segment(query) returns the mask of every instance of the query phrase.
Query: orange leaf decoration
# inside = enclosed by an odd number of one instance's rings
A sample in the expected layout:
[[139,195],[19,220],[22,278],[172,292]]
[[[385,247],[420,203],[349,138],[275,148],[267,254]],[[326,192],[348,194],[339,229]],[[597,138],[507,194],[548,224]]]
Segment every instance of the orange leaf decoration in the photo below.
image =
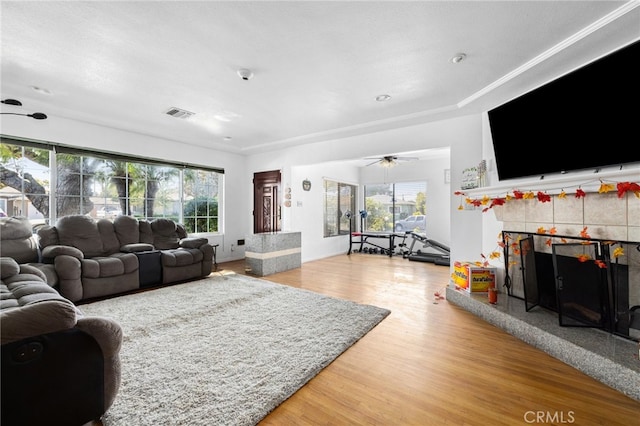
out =
[[577,256],[578,261],[583,263],[588,261],[592,258],[588,255],[584,254]]
[[499,247],[504,248],[506,247],[506,244],[503,242],[499,241],[497,244]]
[[582,231],[581,230],[580,235],[583,239],[584,238],[590,239],[591,238],[589,234],[587,232],[588,227],[584,227]]
[[550,236],[551,235],[555,235],[557,232],[557,231],[556,227],[552,227],[549,231]]
[[512,200],[513,198],[514,197],[509,194],[508,193],[505,197],[505,200],[508,201]]
[[602,269],[606,269],[607,268],[606,263],[601,260],[596,260],[594,261],[597,266]]
[[601,184],[598,190],[598,193],[607,193],[611,191],[615,190],[615,188],[613,184],[607,184],[603,182],[601,182]]
[[460,210],[464,210],[464,207],[461,205],[459,205],[457,209]]
[[547,246],[551,246],[552,244],[552,239],[550,238],[546,240],[545,243]]
[[565,199],[567,194],[566,193],[563,189],[558,195],[558,198],[561,199]]
[[575,198],[584,198],[586,195],[586,193],[580,188],[576,190]]
[[460,195],[464,196],[465,194],[465,193],[460,191],[456,191],[455,190],[454,195]]
[[490,199],[486,194],[484,197],[483,195],[482,202],[481,200],[482,205],[486,205],[489,204]]
[[530,192],[525,193],[523,197],[525,199],[534,199],[535,197],[534,193],[532,191],[528,191]]
[[539,227],[536,232],[539,234],[545,234],[546,232],[545,228],[543,227]]
[[549,202],[551,201],[551,197],[547,194],[540,191],[537,194],[538,201],[543,202]]
[[491,252],[489,256],[490,259],[496,259],[501,257],[501,253],[496,251],[492,252]]

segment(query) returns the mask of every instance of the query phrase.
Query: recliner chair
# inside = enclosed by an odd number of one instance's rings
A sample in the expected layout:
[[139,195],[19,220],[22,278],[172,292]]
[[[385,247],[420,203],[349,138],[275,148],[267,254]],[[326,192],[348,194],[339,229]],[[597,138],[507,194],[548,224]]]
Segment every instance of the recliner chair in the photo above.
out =
[[39,426],[46,424],[80,426],[90,421],[99,420],[115,399],[121,380],[120,359],[119,355],[123,336],[121,327],[111,319],[86,316],[72,303],[46,284],[44,274],[36,268],[29,265],[18,265],[13,258],[1,257],[0,262],[0,329],[1,351],[1,421],[3,425]]
[[57,289],[58,285],[58,278],[53,264],[46,264],[41,262],[37,239],[34,234],[31,222],[27,217],[13,216],[15,217],[0,217],[0,257],[11,257],[19,264],[28,264],[34,266],[45,274],[46,282],[52,287]]

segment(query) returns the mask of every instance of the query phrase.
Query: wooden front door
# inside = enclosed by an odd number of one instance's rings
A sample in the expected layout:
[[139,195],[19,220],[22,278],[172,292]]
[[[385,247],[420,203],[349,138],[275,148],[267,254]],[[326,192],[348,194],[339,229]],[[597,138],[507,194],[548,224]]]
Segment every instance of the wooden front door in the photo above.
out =
[[254,184],[254,233],[275,232],[281,230],[281,211],[280,198],[281,172],[277,171],[272,171],[255,173],[253,182]]

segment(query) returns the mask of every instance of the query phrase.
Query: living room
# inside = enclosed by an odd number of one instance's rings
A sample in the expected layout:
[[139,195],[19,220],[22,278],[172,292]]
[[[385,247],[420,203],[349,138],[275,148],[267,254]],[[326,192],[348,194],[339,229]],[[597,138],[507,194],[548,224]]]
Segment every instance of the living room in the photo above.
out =
[[[58,95],[48,95],[36,92],[12,77],[15,72],[4,72],[3,89],[4,96],[19,98],[28,110],[43,110],[51,115],[48,120],[30,120],[8,115],[2,117],[2,134],[11,136],[143,157],[149,155],[149,147],[153,147],[153,157],[188,163],[196,163],[225,169],[225,192],[222,233],[210,237],[212,243],[220,244],[220,261],[239,259],[242,255],[242,247],[230,248],[252,231],[252,177],[255,172],[267,170],[281,170],[283,183],[292,189],[292,207],[282,209],[283,230],[295,229],[302,232],[304,241],[302,253],[303,260],[316,259],[344,252],[346,247],[344,238],[323,238],[316,223],[322,212],[316,200],[320,200],[323,176],[363,185],[369,183],[360,179],[361,169],[349,161],[391,153],[397,154],[435,149],[449,149],[450,164],[440,163],[433,167],[426,163],[429,175],[395,177],[401,168],[390,171],[392,179],[427,179],[433,212],[442,212],[429,221],[428,232],[443,233],[434,238],[450,246],[453,259],[477,260],[479,255],[492,249],[499,226],[479,212],[466,211],[455,215],[460,199],[444,195],[460,188],[463,171],[486,160],[490,166],[490,185],[497,184],[488,122],[482,108],[471,102],[472,109],[464,105],[449,111],[436,111],[416,117],[407,116],[386,130],[362,132],[358,135],[343,137],[327,134],[324,141],[297,145],[289,143],[279,149],[277,143],[258,145],[253,149],[209,149],[202,145],[186,145],[177,138],[160,138],[99,124],[83,117],[67,113],[57,116],[50,113]],[[587,39],[600,49],[582,53],[581,62],[598,57],[638,36],[637,32],[632,23],[638,10],[628,6],[629,12],[616,12],[622,17],[609,23],[606,32],[596,26],[585,39],[574,43],[576,49]],[[493,99],[506,100],[539,84],[520,75],[491,89]],[[563,59],[568,53],[560,51],[547,59],[544,72],[537,79],[550,80],[580,64],[577,58]],[[311,192],[303,192],[300,183],[306,178],[313,178]],[[9,41],[11,28],[4,26],[3,41]],[[28,84],[44,87],[42,76]],[[451,182],[444,184],[444,172],[450,170]],[[238,83],[256,84],[260,80],[257,74],[251,81]],[[581,184],[583,177],[576,172],[574,181]],[[173,132],[186,132],[185,127],[172,128]],[[4,112],[15,112],[16,108],[5,106]],[[514,180],[509,186],[521,185],[521,181]],[[3,63],[9,65],[9,58],[5,53]],[[13,37],[23,37],[14,30]],[[382,175],[371,180],[380,182]],[[609,27],[616,29],[612,35]],[[622,173],[620,180],[627,179]]]
[[[491,195],[525,187],[534,191],[557,190],[558,186],[583,185],[590,194],[598,191],[599,183],[592,183],[594,170],[586,170],[569,174],[527,178],[505,182],[498,181],[487,110],[636,40],[640,37],[637,24],[640,10],[636,2],[619,2],[587,14],[578,24],[566,9],[562,16],[565,22],[554,27],[559,33],[545,41],[544,50],[525,52],[527,66],[513,72],[515,67],[458,98],[449,98],[448,102],[431,109],[419,106],[429,95],[425,95],[408,108],[386,115],[384,103],[365,107],[370,110],[381,106],[365,124],[354,120],[351,124],[309,131],[304,137],[291,134],[272,139],[260,135],[245,147],[239,136],[237,146],[221,140],[225,134],[220,121],[211,126],[215,131],[199,122],[173,122],[157,130],[146,132],[132,125],[114,125],[117,119],[130,119],[138,114],[136,110],[144,93],[137,93],[134,105],[129,110],[127,97],[115,78],[122,71],[100,63],[102,69],[85,78],[111,101],[109,109],[121,111],[113,118],[100,117],[100,109],[91,116],[83,110],[82,98],[91,99],[91,92],[79,91],[70,104],[58,108],[57,104],[72,87],[64,77],[48,75],[45,61],[21,61],[25,55],[38,56],[35,46],[42,40],[57,40],[53,33],[40,32],[39,28],[51,25],[45,13],[38,11],[38,5],[24,6],[24,14],[9,9],[9,2],[3,2],[3,65],[2,99],[18,98],[23,106],[2,105],[2,113],[41,111],[48,114],[47,120],[33,120],[22,116],[2,115],[2,136],[146,158],[224,169],[224,199],[220,231],[206,236],[211,244],[218,244],[218,263],[242,261],[245,250],[237,242],[253,232],[253,174],[261,171],[280,170],[284,188],[291,188],[291,207],[282,207],[282,230],[302,232],[302,263],[345,254],[348,248],[348,236],[325,238],[322,233],[323,213],[323,182],[325,178],[358,185],[359,190],[369,184],[420,180],[427,182],[429,202],[427,234],[451,247],[451,259],[480,261],[482,254],[493,252],[503,223],[493,212],[467,206],[454,192],[462,188],[464,171],[486,161],[488,165],[487,192]],[[224,77],[232,92],[245,95],[248,85],[261,83],[260,64],[255,65],[255,74],[248,82],[237,77],[235,66],[247,66],[245,57],[234,56],[225,69],[232,77]],[[390,169],[363,166],[362,159],[389,154],[414,156],[420,159]],[[622,168],[611,166],[599,171],[610,180],[639,182],[640,163],[635,162]],[[186,77],[177,86],[168,88],[165,102],[183,102],[182,97],[175,94],[190,83]],[[640,241],[640,225],[630,222],[627,226],[627,239]],[[312,81],[321,77],[299,77],[288,75],[277,80],[283,85],[288,79]],[[305,121],[296,116],[272,121],[286,127],[289,121]],[[445,70],[472,62],[474,54],[458,64],[447,62]],[[491,264],[499,269],[499,280],[505,278],[502,262],[498,259]],[[187,140],[190,125],[198,128],[197,137]],[[471,197],[482,197],[486,192],[480,188],[470,191]],[[309,192],[303,189],[303,180],[312,182]],[[127,23],[140,26],[141,15]],[[43,88],[51,93],[36,92],[31,86]],[[259,107],[268,109],[269,101],[262,100]],[[44,25],[30,24],[31,17]],[[573,32],[562,28],[570,22]],[[165,105],[154,105],[151,109],[161,110]],[[539,23],[530,23],[528,28],[538,28]],[[137,76],[136,83],[141,83],[145,76]],[[28,26],[27,36],[19,30]],[[578,32],[588,26],[588,34]],[[429,153],[439,152],[434,159]],[[53,48],[45,41],[45,49]],[[199,62],[189,67],[199,68]],[[306,97],[301,103],[311,103]]]

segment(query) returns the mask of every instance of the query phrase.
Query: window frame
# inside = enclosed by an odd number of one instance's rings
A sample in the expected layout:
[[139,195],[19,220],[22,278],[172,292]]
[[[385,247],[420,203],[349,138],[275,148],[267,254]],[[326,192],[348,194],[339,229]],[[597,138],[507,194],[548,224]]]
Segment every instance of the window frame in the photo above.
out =
[[[339,181],[334,179],[324,178],[323,181],[323,237],[326,238],[348,235],[351,231],[351,220],[353,220],[353,215],[356,210],[356,206],[358,195],[358,185]],[[346,207],[343,197],[349,197]],[[328,185],[335,186],[335,189],[328,190]],[[349,194],[342,193],[348,190]],[[335,193],[332,199],[331,193]]]
[[[83,149],[57,144],[28,140],[0,135],[0,144],[21,147],[22,151],[19,158],[24,158],[25,148],[49,151],[49,183],[43,194],[48,196],[48,216],[40,218],[36,222],[53,223],[57,220],[57,202],[61,196],[56,189],[60,175],[58,167],[59,156],[67,156],[72,161],[74,157],[78,157],[77,179],[79,192],[63,195],[69,197],[81,197],[78,201],[78,214],[88,214],[96,218],[98,210],[92,200],[85,204],[91,207],[91,211],[86,212],[81,198],[100,198],[107,195],[94,196],[92,189],[89,196],[82,192],[85,185],[97,185],[93,181],[99,175],[82,169],[84,163],[94,161],[102,167],[108,162],[121,162],[126,173],[121,177],[126,180],[124,198],[118,193],[118,198],[109,205],[124,205],[126,209],[125,213],[131,213],[132,200],[141,200],[144,206],[143,214],[135,217],[150,220],[159,217],[169,217],[164,214],[148,216],[148,200],[154,200],[154,206],[156,198],[147,198],[148,184],[156,179],[148,175],[151,168],[167,169],[178,175],[178,188],[173,189],[174,198],[173,202],[178,212],[170,217],[185,225],[190,234],[221,234],[224,221],[221,214],[223,210],[222,202],[224,193],[224,169],[204,166],[188,163],[180,163],[143,157],[138,157],[88,149]],[[129,186],[133,178],[129,173],[132,167],[144,172],[138,178],[137,184],[144,189],[142,200],[131,195]],[[19,190],[13,186],[5,185],[16,190],[16,196],[21,206],[29,205],[39,212],[33,205],[23,189]],[[204,176],[209,184],[201,186],[197,183],[185,185],[186,175]],[[194,201],[194,194],[187,194],[187,190],[199,191],[203,186],[213,189],[213,193],[200,193],[200,198],[205,201]],[[109,185],[114,175],[107,174],[103,179],[102,192],[106,191],[103,185]],[[198,210],[198,204],[206,201],[206,214],[202,215]],[[194,215],[186,216],[185,211],[190,203],[194,205]],[[193,227],[185,223],[185,215],[188,219],[193,219]],[[7,168],[17,173],[20,178],[24,180],[24,173]],[[198,223],[205,223],[205,229],[198,229]],[[8,164],[7,158],[2,159],[1,166]],[[98,207],[106,207],[106,200]],[[101,159],[105,162],[100,165]]]

